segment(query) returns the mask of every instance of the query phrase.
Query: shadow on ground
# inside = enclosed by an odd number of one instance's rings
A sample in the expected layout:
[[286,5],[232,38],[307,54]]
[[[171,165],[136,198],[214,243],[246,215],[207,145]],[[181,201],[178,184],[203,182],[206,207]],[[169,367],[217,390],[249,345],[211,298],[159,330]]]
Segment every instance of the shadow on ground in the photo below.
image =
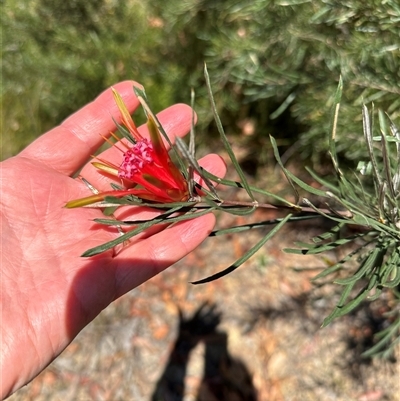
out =
[[151,399],[153,401],[180,401],[184,400],[185,388],[184,382],[190,353],[199,342],[203,342],[205,346],[203,375],[196,401],[257,401],[256,391],[252,383],[252,379],[244,363],[237,358],[232,357],[228,352],[227,343],[228,337],[227,333],[218,329],[221,319],[221,315],[214,304],[203,303],[191,318],[185,318],[182,312],[179,313],[179,333],[170,354],[168,362],[163,373],[158,381]]

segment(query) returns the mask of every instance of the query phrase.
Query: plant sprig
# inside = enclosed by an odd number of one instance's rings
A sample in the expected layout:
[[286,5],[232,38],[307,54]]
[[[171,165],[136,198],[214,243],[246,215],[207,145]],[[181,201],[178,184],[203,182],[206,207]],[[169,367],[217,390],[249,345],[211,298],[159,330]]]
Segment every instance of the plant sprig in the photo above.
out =
[[[82,255],[88,257],[128,243],[131,238],[158,224],[171,224],[196,218],[214,211],[243,216],[251,215],[258,208],[278,210],[284,213],[284,217],[212,231],[210,237],[243,232],[251,229],[273,227],[242,256],[228,267],[208,277],[194,281],[193,284],[204,284],[223,277],[239,268],[257,252],[288,223],[294,224],[307,219],[326,219],[335,222],[334,227],[313,238],[310,243],[298,243],[296,248],[286,248],[286,252],[305,255],[315,255],[341,248],[351,249],[343,258],[333,265],[325,268],[314,277],[315,282],[329,283],[343,287],[337,305],[322,323],[323,327],[352,311],[367,299],[376,300],[385,292],[391,292],[396,300],[396,309],[400,304],[400,298],[396,289],[400,284],[400,203],[398,194],[400,185],[400,134],[393,122],[382,112],[378,111],[379,135],[375,135],[373,116],[364,104],[362,108],[363,132],[369,158],[361,162],[358,172],[347,172],[340,167],[336,144],[340,140],[337,128],[343,83],[340,78],[332,107],[329,152],[333,166],[333,178],[323,178],[308,169],[311,178],[319,187],[311,185],[298,177],[285,166],[280,156],[276,140],[271,135],[270,140],[275,158],[294,194],[295,203],[276,194],[271,190],[260,189],[249,184],[224,131],[216,108],[206,67],[205,76],[212,109],[222,143],[239,177],[239,182],[215,176],[201,167],[196,160],[194,146],[194,117],[192,121],[190,145],[179,139],[172,144],[157,118],[152,112],[143,89],[134,89],[146,113],[169,144],[190,189],[190,197],[187,201],[167,203],[147,201],[132,195],[114,197],[110,194],[92,206],[113,210],[121,206],[148,207],[158,211],[158,215],[150,220],[117,220],[110,213],[110,218],[96,219],[96,223],[117,227],[121,234],[118,238],[88,250]],[[400,318],[392,320],[392,324],[378,335],[379,341],[366,355],[371,356],[375,351],[385,356],[399,341]],[[244,190],[249,198],[248,202],[223,198],[217,186],[226,186]],[[129,136],[124,126],[116,125],[123,138]],[[269,198],[269,203],[258,201],[257,195]],[[195,172],[205,185],[200,186],[195,180]]]

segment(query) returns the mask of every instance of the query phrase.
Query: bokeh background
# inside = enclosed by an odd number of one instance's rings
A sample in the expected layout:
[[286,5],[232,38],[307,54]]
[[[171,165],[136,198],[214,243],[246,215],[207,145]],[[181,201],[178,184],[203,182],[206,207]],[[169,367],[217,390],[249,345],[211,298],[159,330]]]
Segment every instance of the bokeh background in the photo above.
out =
[[268,133],[279,138],[281,146],[291,147],[289,155],[319,161],[326,149],[330,102],[341,74],[344,81],[344,93],[339,126],[342,137],[338,147],[350,161],[361,158],[360,134],[361,106],[363,102],[385,110],[395,122],[399,120],[400,92],[400,6],[397,0],[379,1],[375,0],[327,1],[287,0],[226,1],[204,0],[137,1],[97,0],[35,0],[28,2],[21,0],[2,1],[2,95],[3,158],[13,155],[41,133],[59,123],[78,108],[90,101],[105,88],[120,80],[130,78],[141,82],[145,87],[154,109],[158,110],[177,102],[190,102],[190,89],[194,87],[197,97],[196,110],[199,115],[201,138],[206,142],[215,135],[203,75],[203,64],[207,63],[223,124],[230,135],[247,134],[247,144],[259,153],[261,144],[266,159],[270,158]]
[[[206,92],[203,70],[206,61],[221,120],[251,182],[284,192],[280,178],[274,172],[274,161],[268,135],[276,137],[283,157],[298,173],[305,164],[327,173],[327,154],[330,108],[340,75],[344,83],[337,144],[341,160],[351,166],[367,158],[363,145],[361,107],[363,103],[382,109],[400,127],[400,5],[398,0],[167,0],[140,1],[136,0],[3,0],[1,16],[2,37],[1,114],[1,159],[11,157],[36,138],[98,95],[101,91],[120,80],[133,79],[144,85],[154,112],[177,102],[189,103],[191,87],[196,92],[197,138],[199,152],[221,150]],[[309,283],[314,270],[333,262],[339,255],[299,260],[278,251],[290,242],[306,240],[299,231],[286,229],[255,258],[230,277],[204,287],[192,287],[187,283],[227,267],[258,239],[250,236],[216,244],[209,241],[187,259],[115,303],[88,327],[54,364],[10,400],[210,400],[352,400],[363,401],[396,400],[400,390],[397,358],[389,361],[367,361],[359,356],[372,344],[373,333],[382,328],[385,303],[365,304],[353,314],[320,331],[318,327],[339,296],[332,287],[314,289]],[[243,223],[238,217],[233,221],[220,220],[220,227]],[[182,347],[181,364],[171,362]],[[171,379],[177,387],[165,389]],[[294,270],[308,265],[312,271]],[[183,333],[195,332],[188,340]],[[316,228],[304,227],[308,234]]]

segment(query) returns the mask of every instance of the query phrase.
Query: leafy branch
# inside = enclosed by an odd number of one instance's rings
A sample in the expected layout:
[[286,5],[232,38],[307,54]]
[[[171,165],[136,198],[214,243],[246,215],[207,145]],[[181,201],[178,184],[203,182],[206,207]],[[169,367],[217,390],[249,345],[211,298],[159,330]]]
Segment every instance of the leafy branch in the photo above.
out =
[[[107,218],[95,220],[100,224],[116,226],[121,234],[118,238],[86,251],[83,256],[92,256],[118,246],[127,244],[129,239],[158,224],[171,224],[192,219],[213,211],[219,211],[236,215],[246,216],[261,208],[278,210],[284,213],[284,217],[213,231],[210,237],[243,232],[251,229],[273,227],[241,257],[225,269],[210,276],[193,282],[193,284],[204,284],[220,278],[236,270],[259,250],[288,223],[296,224],[300,221],[319,218],[328,219],[335,223],[332,228],[311,239],[311,243],[302,243],[284,251],[301,255],[315,255],[342,247],[351,247],[351,251],[332,266],[326,267],[313,278],[316,283],[322,279],[343,288],[337,305],[323,321],[322,326],[326,326],[336,318],[346,315],[367,299],[374,301],[384,293],[389,293],[393,301],[392,313],[388,318],[390,326],[377,336],[379,340],[366,355],[378,354],[385,355],[399,342],[400,268],[400,209],[399,198],[400,174],[400,132],[387,115],[378,110],[379,135],[374,135],[375,130],[373,116],[364,104],[362,108],[362,126],[369,159],[360,162],[356,172],[345,171],[340,166],[336,145],[338,138],[337,128],[343,85],[341,78],[333,100],[329,146],[333,169],[333,177],[324,179],[309,169],[310,176],[320,187],[316,188],[299,178],[286,167],[280,156],[276,140],[271,135],[270,139],[274,155],[293,193],[295,202],[290,201],[268,190],[260,189],[250,185],[233,151],[217,113],[207,69],[205,75],[211,106],[221,140],[240,180],[235,181],[217,177],[199,166],[194,153],[194,124],[191,130],[191,141],[189,148],[181,139],[174,144],[170,143],[175,159],[188,183],[190,195],[185,201],[168,203],[142,199],[126,191],[124,196],[106,195],[103,200],[89,206],[113,208],[123,205],[149,207],[159,211],[159,215],[147,221],[133,221],[118,220],[112,215]],[[135,87],[135,92],[156,129],[168,140],[167,136],[156,116],[152,113],[143,90]],[[248,201],[224,199],[217,186],[226,186],[244,190],[248,197]],[[130,135],[123,126],[117,126],[124,138]],[[194,179],[194,171],[205,184],[201,187]],[[258,202],[257,195],[269,198],[270,202]],[[308,194],[313,201],[301,194]]]

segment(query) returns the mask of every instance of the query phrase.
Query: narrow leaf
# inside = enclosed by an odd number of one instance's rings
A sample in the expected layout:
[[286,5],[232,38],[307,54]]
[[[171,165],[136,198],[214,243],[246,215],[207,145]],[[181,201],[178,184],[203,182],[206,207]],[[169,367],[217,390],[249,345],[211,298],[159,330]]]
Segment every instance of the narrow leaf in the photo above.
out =
[[[301,211],[301,208],[291,202],[290,202],[285,199],[278,196],[273,193],[250,186],[251,190],[254,192],[259,193],[263,195],[268,196],[285,205],[289,208],[294,209]],[[214,175],[206,170],[202,169],[205,176],[218,183],[224,185],[237,188],[245,188],[240,182],[224,179]]]
[[[370,285],[368,285],[361,290],[356,297],[346,304],[342,306],[337,306],[333,312],[324,320],[322,327],[326,327],[332,320],[336,318],[344,315],[347,314],[358,306],[367,296],[371,290]],[[350,284],[350,290],[354,284]]]
[[290,214],[287,216],[263,238],[247,252],[233,264],[224,270],[220,272],[206,278],[191,283],[194,284],[202,284],[213,281],[222,277],[232,272],[242,265],[246,261],[252,256],[270,239],[277,233],[290,218],[292,215]]
[[228,212],[231,214],[235,215],[244,216],[252,214],[255,210],[257,206],[254,205],[250,207],[240,207],[234,206],[228,205],[230,206],[225,206],[221,203],[212,199],[204,198],[204,202],[206,203],[217,210],[223,211],[224,212]]
[[287,180],[291,186],[293,190],[295,198],[295,203],[298,204],[300,199],[299,193],[298,192],[287,170],[284,166],[282,161],[280,157],[279,151],[275,140],[270,134],[270,140],[272,145],[275,158],[277,161],[283,172],[286,177]]
[[364,277],[369,276],[374,269],[381,266],[383,261],[384,256],[386,253],[387,249],[383,248],[378,248],[378,247],[371,250],[369,254],[366,256],[357,270],[351,277],[335,280],[335,283],[342,285],[346,285],[352,282],[356,282]]
[[134,145],[136,144],[136,140],[135,139],[125,127],[120,124],[113,118],[112,118],[115,125],[116,125],[118,133],[124,138],[128,140],[132,145]]
[[393,181],[391,169],[389,150],[387,142],[387,125],[384,113],[380,109],[378,113],[379,117],[379,121],[382,138],[382,151],[383,161],[386,183],[389,188],[390,194],[393,200],[396,198],[395,190],[393,185]]
[[270,119],[273,120],[279,117],[289,106],[294,100],[296,98],[296,94],[297,93],[293,92],[289,94],[289,95],[278,108],[277,110],[270,114]]
[[306,166],[305,168],[307,172],[311,175],[313,179],[334,193],[336,192],[337,194],[338,190],[337,186],[334,185],[320,177],[313,171],[308,167]]
[[319,196],[326,197],[326,192],[315,188],[307,184],[301,180],[284,167],[283,163],[281,160],[276,142],[274,138],[270,136],[271,143],[273,148],[274,155],[279,165],[282,169],[288,181],[292,187],[295,194],[296,200],[296,205],[299,201],[300,197],[298,192],[294,184],[294,181],[298,185],[303,189],[308,192]]
[[342,309],[345,302],[350,294],[351,291],[355,283],[354,282],[349,284],[348,284],[342,293],[338,304],[328,317],[325,318],[323,322],[322,327],[326,327],[333,319],[340,315]]
[[176,139],[176,143],[178,150],[182,153],[183,157],[187,160],[192,169],[197,172],[200,177],[202,178],[213,195],[215,199],[219,199],[219,197],[213,184],[212,183],[203,173],[204,170],[202,169],[195,158],[190,152],[183,140],[181,138],[177,137]]
[[325,213],[310,202],[307,198],[303,198],[303,200],[304,204],[312,208],[316,212],[322,216],[328,219],[335,221],[339,223],[349,223],[349,220],[347,219],[336,217],[332,216],[334,215],[329,215]]
[[211,88],[211,84],[206,65],[204,67],[204,72],[206,83],[213,114],[217,127],[219,133],[224,146],[229,156],[231,161],[235,168],[239,176],[244,188],[252,200],[255,201],[255,199],[244,173],[238,162],[224,131],[223,126],[219,117]]
[[[267,220],[255,223],[247,224],[239,226],[236,226],[225,229],[215,230],[210,233],[210,237],[223,235],[236,233],[249,230],[254,229],[264,228],[269,225],[275,225],[281,222],[284,218],[277,218],[279,219]],[[311,219],[319,218],[319,216],[311,215],[305,216],[293,216],[286,222],[288,223],[301,221]]]
[[382,179],[380,175],[376,158],[374,153],[373,146],[373,137],[372,128],[370,120],[369,113],[367,108],[364,104],[362,108],[363,125],[363,129],[369,155],[372,166],[374,178],[375,183],[378,188],[382,185]]
[[356,239],[365,235],[364,233],[360,233],[362,234],[358,234],[344,238],[338,239],[334,241],[328,243],[313,245],[313,247],[308,250],[305,254],[309,255],[313,254],[317,254],[321,253],[334,249],[338,247],[352,242]]
[[346,263],[372,243],[375,241],[373,240],[368,242],[367,242],[354,250],[348,254],[342,259],[334,265],[330,267],[325,269],[314,277],[313,276],[312,281],[316,281],[320,279],[328,276],[340,269],[343,268],[344,264]]
[[[383,350],[387,350],[394,349],[394,345],[398,344],[400,341],[399,330],[400,332],[400,317],[392,323],[388,328],[384,330],[379,333],[381,338],[382,339],[367,351],[362,354],[365,357],[371,357],[372,355],[376,355],[379,351]],[[390,347],[391,341],[392,343]]]
[[337,157],[335,141],[336,141],[336,134],[338,118],[343,88],[343,81],[340,75],[338,86],[334,98],[334,103],[332,108],[331,119],[331,134],[329,138],[329,152],[335,169],[337,173],[341,176],[342,174],[339,168],[338,158]]
[[[195,158],[195,113],[194,109],[195,101],[195,92],[193,88],[191,90],[191,107],[192,111],[191,120],[190,137],[189,144],[189,153],[194,160]],[[195,191],[194,171],[194,167],[189,163],[188,172],[188,188],[191,199],[195,197],[194,189]]]
[[142,223],[135,229],[124,234],[117,238],[113,240],[96,247],[90,249],[86,251],[81,255],[84,257],[88,257],[96,255],[113,248],[118,245],[125,242],[131,238],[156,224],[175,223],[180,221],[184,221],[196,218],[204,215],[210,213],[213,209],[207,209],[203,211],[190,214],[187,214],[172,218],[168,219],[162,218],[156,218],[146,222]]

